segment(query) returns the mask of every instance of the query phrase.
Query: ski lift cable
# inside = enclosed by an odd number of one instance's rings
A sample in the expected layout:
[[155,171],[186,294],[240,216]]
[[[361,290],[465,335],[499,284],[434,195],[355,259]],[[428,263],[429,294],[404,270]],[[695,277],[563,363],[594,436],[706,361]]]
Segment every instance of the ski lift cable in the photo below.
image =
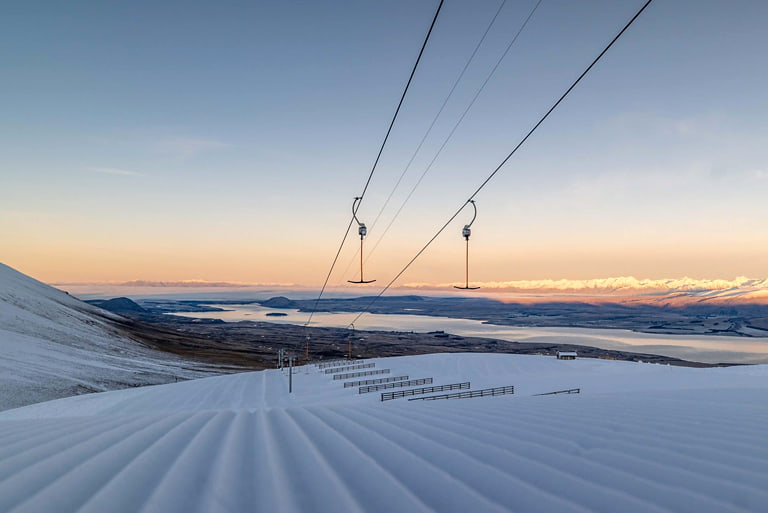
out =
[[[359,207],[366,193],[383,151],[398,115],[408,90],[434,27],[444,2],[444,0],[440,0],[426,36],[422,45],[396,109],[374,163],[366,181],[357,206]],[[335,256],[310,314],[306,322],[305,327],[309,325],[325,290],[349,234],[351,228],[356,216],[354,214],[349,222]]]
[[[543,0],[538,0],[484,81],[440,147],[437,152],[403,201],[383,232],[365,258],[366,262],[378,247],[424,178],[463,120],[514,44]],[[372,230],[376,224],[423,145],[455,90],[488,34],[505,4],[507,0],[504,0],[492,19],[474,50],[437,113],[382,207],[371,225]],[[342,274],[344,277],[358,256],[356,252],[350,260]]]
[[479,88],[433,157],[409,192],[388,224],[377,240],[372,249],[369,252],[367,259],[373,254],[392,226],[402,211],[435,163],[438,158],[461,124],[476,101],[498,69],[501,63],[508,54],[536,11],[543,0],[538,0],[524,21]]
[[361,200],[358,204],[358,209],[367,191],[376,168],[400,110],[421,58],[423,54],[443,4],[445,0],[440,1],[431,24],[412,70],[405,87],[395,112],[389,126],[384,139],[378,153],[360,196]]
[[473,51],[440,107],[409,160],[389,194],[371,225],[372,229],[374,227],[391,200],[393,196],[424,144],[455,91],[475,57],[497,19],[502,10],[506,4],[507,0],[503,0],[490,21],[481,38],[476,45]]
[[642,6],[617,34],[599,54],[527,133],[501,162],[475,190],[468,199],[445,223],[409,261],[367,305],[353,320],[351,324],[357,322],[371,307],[406,271],[425,251],[475,197],[495,176],[499,171],[549,116],[592,69],[653,1],[647,0]]

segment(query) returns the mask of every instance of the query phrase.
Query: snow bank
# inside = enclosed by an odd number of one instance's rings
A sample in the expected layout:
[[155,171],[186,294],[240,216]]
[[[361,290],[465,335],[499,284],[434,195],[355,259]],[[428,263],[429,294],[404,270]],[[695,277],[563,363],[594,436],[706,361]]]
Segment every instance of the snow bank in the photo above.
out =
[[0,263],[0,395],[0,410],[71,395],[153,383],[165,383],[180,378],[200,377],[205,374],[195,369],[202,367],[150,349],[127,337],[112,323],[120,317],[87,304],[63,292],[35,280]]
[[[276,370],[217,377],[180,383],[67,398],[0,413],[0,512],[255,512],[508,512],[762,512],[768,509],[768,451],[764,427],[768,414],[768,366],[698,369],[595,360],[559,361],[551,357],[473,354],[447,354],[370,360],[380,369],[391,368],[391,376],[433,377],[436,385],[470,380],[473,389],[515,384],[516,395],[451,401],[380,401],[378,393],[362,394],[312,367],[295,369],[293,394],[287,394],[288,377]],[[580,395],[533,396],[565,388],[581,388]]]

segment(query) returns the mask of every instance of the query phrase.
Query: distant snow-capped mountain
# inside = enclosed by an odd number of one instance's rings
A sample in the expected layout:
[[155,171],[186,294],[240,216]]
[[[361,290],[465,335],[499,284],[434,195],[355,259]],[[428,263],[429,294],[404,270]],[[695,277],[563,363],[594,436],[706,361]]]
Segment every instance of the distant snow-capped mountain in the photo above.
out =
[[[581,280],[562,279],[556,280],[550,279],[484,282],[472,282],[486,293],[499,294],[506,293],[518,300],[532,300],[584,301],[586,297],[608,302],[625,302],[629,297],[631,301],[653,304],[670,298],[681,304],[694,304],[702,302],[714,302],[726,304],[768,304],[768,279],[737,277],[733,279],[698,279],[689,277],[662,279],[639,279],[629,276]],[[396,288],[415,290],[441,290],[449,288],[454,284],[406,283]]]

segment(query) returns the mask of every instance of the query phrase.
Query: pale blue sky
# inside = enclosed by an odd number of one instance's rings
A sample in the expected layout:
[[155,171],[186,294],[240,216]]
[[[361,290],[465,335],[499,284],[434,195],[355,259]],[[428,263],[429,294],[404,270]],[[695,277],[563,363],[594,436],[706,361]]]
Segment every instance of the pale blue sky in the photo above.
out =
[[[315,284],[321,282],[346,223],[353,196],[359,194],[437,4],[435,0],[320,2],[21,2],[3,6],[0,18],[0,96],[0,233],[3,261],[47,280],[197,279]],[[766,276],[765,195],[768,178],[768,67],[766,63],[768,2],[657,0],[476,200],[480,211],[473,235],[473,278],[482,281],[634,275],[640,278]],[[370,262],[370,274],[385,282],[468,196],[642,4],[639,0],[545,0]],[[359,216],[370,225],[501,1],[447,0]],[[369,249],[535,2],[510,0],[379,224],[370,230]],[[462,216],[403,281],[449,282],[463,277]],[[354,244],[343,257],[342,270],[353,256]]]

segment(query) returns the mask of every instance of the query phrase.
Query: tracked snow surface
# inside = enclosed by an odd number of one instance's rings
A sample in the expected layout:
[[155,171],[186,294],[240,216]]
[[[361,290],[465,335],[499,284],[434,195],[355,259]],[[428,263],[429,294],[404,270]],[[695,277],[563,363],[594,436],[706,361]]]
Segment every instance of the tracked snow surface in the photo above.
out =
[[89,305],[63,292],[33,279],[0,263],[0,410],[71,395],[147,384],[166,383],[181,378],[192,378],[207,375],[202,366],[153,350],[126,336],[112,321],[119,319],[116,315]]
[[[288,394],[288,376],[279,369],[65,398],[0,413],[0,512],[155,512],[160,513],[235,512],[623,512],[768,512],[768,366],[697,369],[638,363],[580,359],[563,362],[552,357],[490,354],[439,354],[369,360],[326,367],[310,366],[295,368],[293,394]],[[513,395],[448,400],[410,401],[408,397],[382,401],[382,393],[467,382],[472,388],[424,394],[460,393],[514,384]],[[344,387],[345,382],[406,377],[411,381],[431,377],[433,383],[361,393],[358,386]],[[381,373],[334,380],[335,375],[372,371]],[[533,395],[578,388],[579,394]],[[342,371],[340,365],[361,367]]]

